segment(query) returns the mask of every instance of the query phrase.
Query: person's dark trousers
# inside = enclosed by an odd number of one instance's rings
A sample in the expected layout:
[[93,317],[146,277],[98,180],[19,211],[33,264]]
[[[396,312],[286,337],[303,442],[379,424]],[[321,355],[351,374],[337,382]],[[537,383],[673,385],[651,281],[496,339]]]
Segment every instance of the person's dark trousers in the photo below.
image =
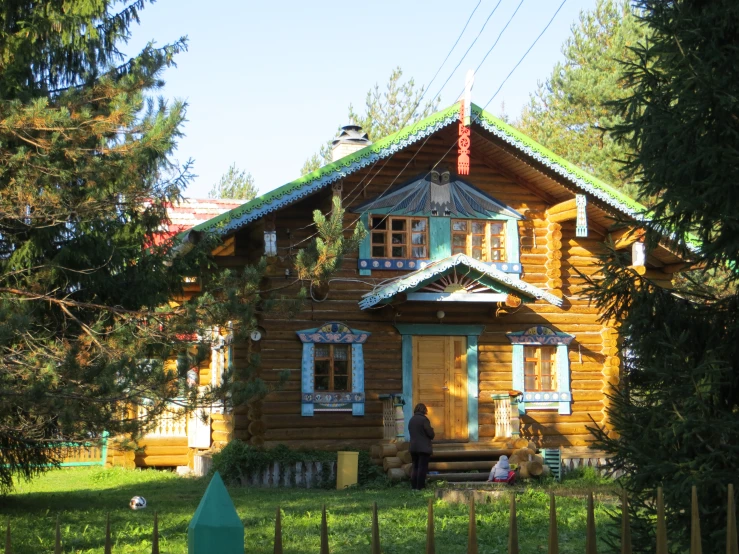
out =
[[428,471],[428,467],[430,458],[430,454],[418,453],[411,453],[412,461],[411,484],[413,490],[420,490],[425,488],[426,478]]

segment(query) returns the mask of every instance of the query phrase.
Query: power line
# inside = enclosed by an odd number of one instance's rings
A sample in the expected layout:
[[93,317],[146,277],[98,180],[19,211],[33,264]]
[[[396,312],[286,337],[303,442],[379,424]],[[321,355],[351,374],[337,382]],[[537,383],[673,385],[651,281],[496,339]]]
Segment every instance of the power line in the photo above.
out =
[[520,2],[506,24],[500,32],[498,36],[495,41],[491,47],[487,52],[475,70],[475,75],[486,60],[486,59],[493,50],[498,43],[503,34],[510,24],[522,5],[525,0],[521,0]]
[[488,16],[478,34],[475,38],[472,43],[467,50],[458,63],[452,71],[447,79],[444,83],[439,91],[435,97],[439,95],[466,57],[481,35],[490,19],[496,11],[502,1],[503,0],[499,0],[491,12]]
[[483,107],[483,111],[497,95],[510,77],[523,61],[538,41],[548,29],[555,18],[567,0],[563,0],[547,24],[531,45],[505,78],[499,87],[487,103]]

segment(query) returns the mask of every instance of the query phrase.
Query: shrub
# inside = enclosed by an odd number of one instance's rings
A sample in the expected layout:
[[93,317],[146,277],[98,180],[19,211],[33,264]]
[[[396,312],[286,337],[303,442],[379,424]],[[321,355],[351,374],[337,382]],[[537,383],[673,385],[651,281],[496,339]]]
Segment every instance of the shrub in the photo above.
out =
[[[307,463],[314,462],[336,462],[337,453],[318,450],[294,450],[283,445],[279,445],[271,449],[266,449],[262,447],[255,447],[238,440],[232,440],[227,446],[213,456],[213,471],[218,471],[225,483],[236,485],[246,485],[248,476],[262,472],[271,467],[276,462],[283,466],[293,466],[299,462]],[[388,482],[381,468],[371,463],[368,451],[359,451],[358,481],[360,486],[368,486],[372,487],[385,486]],[[319,488],[331,488],[335,486],[335,480],[331,479],[328,464],[323,468],[323,473],[317,483]]]

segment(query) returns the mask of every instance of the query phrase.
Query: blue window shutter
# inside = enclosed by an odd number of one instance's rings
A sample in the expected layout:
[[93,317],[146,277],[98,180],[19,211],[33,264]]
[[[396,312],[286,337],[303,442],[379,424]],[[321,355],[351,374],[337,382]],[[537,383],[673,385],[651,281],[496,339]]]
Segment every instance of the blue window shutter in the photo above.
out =
[[412,415],[413,406],[412,404],[413,400],[412,393],[413,389],[412,376],[413,344],[413,339],[412,335],[402,335],[402,385],[403,399],[405,403],[403,407],[404,417],[405,422],[404,427],[406,435],[406,440],[409,440],[408,429],[408,424]]
[[558,390],[561,399],[562,394],[566,394],[566,400],[560,400],[558,410],[559,414],[567,415],[571,414],[571,399],[572,401],[570,382],[570,374],[568,350],[568,345],[561,344],[557,346],[557,354],[556,364],[558,379]]
[[442,259],[451,255],[451,219],[448,217],[432,217],[429,217],[429,238],[430,260],[434,261]]
[[[364,369],[363,346],[362,344],[352,344],[352,392],[359,393],[364,393]],[[365,412],[365,406],[364,402],[352,402],[352,415],[357,416],[363,416]]]
[[506,255],[508,263],[519,264],[520,255],[519,254],[519,244],[518,221],[515,219],[508,219],[506,223],[506,241],[507,253]]
[[[524,346],[521,344],[513,344],[513,389],[521,392],[525,392],[524,383]],[[525,414],[525,404],[523,401],[518,403],[519,414]]]
[[469,441],[475,442],[479,440],[478,403],[479,392],[478,377],[478,336],[467,336],[467,357],[468,379],[468,427]]
[[[314,391],[314,343],[303,343],[303,349],[301,371],[301,392],[304,394],[312,394]],[[307,403],[303,402],[301,405],[301,416],[314,416],[314,407],[313,403]]]
[[[371,235],[369,227],[369,213],[361,213],[360,220],[367,231],[367,234],[361,242],[359,246],[359,260],[371,258],[371,247],[370,243],[371,239]],[[363,276],[367,276],[371,275],[371,270],[367,269],[360,269],[359,274]]]

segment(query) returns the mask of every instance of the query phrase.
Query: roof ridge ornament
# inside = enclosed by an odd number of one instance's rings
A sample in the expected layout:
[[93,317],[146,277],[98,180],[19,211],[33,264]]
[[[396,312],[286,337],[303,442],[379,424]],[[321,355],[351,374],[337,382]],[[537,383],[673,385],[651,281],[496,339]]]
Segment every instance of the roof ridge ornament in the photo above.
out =
[[474,81],[474,72],[471,68],[467,73],[465,79],[465,90],[460,103],[458,150],[457,172],[461,175],[469,175],[470,169],[470,158],[471,130],[470,126],[471,120],[471,91]]

